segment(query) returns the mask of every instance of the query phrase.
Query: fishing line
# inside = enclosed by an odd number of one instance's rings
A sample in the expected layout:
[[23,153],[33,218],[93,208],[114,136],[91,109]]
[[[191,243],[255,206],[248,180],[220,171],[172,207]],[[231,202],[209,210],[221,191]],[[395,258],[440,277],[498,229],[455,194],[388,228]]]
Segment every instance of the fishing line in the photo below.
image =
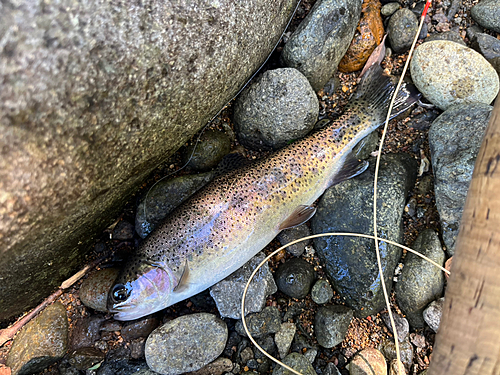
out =
[[274,255],[285,248],[301,241],[314,238],[328,236],[349,236],[369,238],[374,239],[377,259],[377,263],[385,302],[388,312],[394,336],[397,363],[399,375],[405,374],[405,370],[401,368],[402,364],[401,359],[397,331],[384,279],[379,248],[379,241],[385,242],[399,247],[419,256],[445,272],[449,274],[450,272],[428,258],[416,251],[407,247],[389,240],[379,238],[377,234],[377,212],[376,208],[377,196],[377,184],[382,150],[393,106],[398,92],[401,86],[417,41],[420,33],[428,10],[431,4],[431,0],[427,0],[421,16],[418,28],[412,44],[400,78],[392,96],[384,126],[376,160],[374,183],[373,214],[374,236],[354,233],[327,233],[314,235],[295,240],[273,252],[262,261],[256,268],[251,275],[244,289],[241,306],[241,310],[242,322],[246,333],[254,345],[266,356],[278,364],[297,375],[302,375],[302,374],[273,357],[257,344],[251,335],[247,328],[244,310],[244,303],[249,285],[257,271]]
[[401,360],[398,336],[392,311],[387,290],[384,279],[380,253],[378,245],[378,239],[377,235],[378,231],[377,224],[377,203],[378,193],[377,189],[380,161],[389,121],[396,97],[402,84],[406,72],[417,41],[420,34],[427,11],[431,3],[431,0],[427,0],[426,4],[422,13],[418,28],[410,49],[399,80],[390,103],[382,134],[376,159],[374,182],[373,209],[373,226],[374,240],[378,267],[384,298],[388,311],[390,321],[393,329],[397,363],[399,375],[405,374],[405,371],[401,369]]
[[[303,241],[316,238],[334,236],[343,236],[358,237],[378,240],[399,247],[424,259],[449,275],[450,272],[440,265],[422,254],[408,247],[387,239],[385,239],[371,235],[355,233],[337,232],[339,233],[324,233],[312,235],[295,240],[283,246],[269,254],[253,271],[244,289],[242,297],[241,310],[242,323],[245,331],[248,337],[255,346],[265,355],[273,361],[278,364],[297,375],[302,375],[302,374],[275,358],[268,353],[260,346],[257,343],[250,333],[247,326],[245,316],[245,301],[247,292],[251,282],[256,274],[265,263],[272,257],[287,247]],[[394,325],[393,327],[393,332],[396,332]]]
[[278,40],[269,54],[264,61],[260,66],[229,101],[208,121],[206,125],[200,130],[191,154],[185,164],[176,170],[161,178],[152,185],[148,191],[145,197],[144,202],[144,219],[147,224],[147,213],[146,209],[147,203],[147,199],[151,190],[161,181],[168,177],[169,177],[185,168],[189,163],[191,161],[194,154],[201,138],[201,137],[206,129],[235,98],[242,92],[262,69],[268,61],[276,49],[283,37],[285,33],[290,25],[297,10],[300,5],[302,0],[299,0],[284,29]]

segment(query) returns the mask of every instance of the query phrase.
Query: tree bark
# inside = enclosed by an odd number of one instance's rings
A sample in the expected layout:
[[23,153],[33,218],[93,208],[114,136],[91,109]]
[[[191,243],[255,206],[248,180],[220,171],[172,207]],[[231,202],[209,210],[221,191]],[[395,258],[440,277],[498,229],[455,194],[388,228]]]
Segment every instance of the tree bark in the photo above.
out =
[[500,99],[497,98],[476,162],[464,209],[448,286],[445,296],[442,318],[428,375],[443,374],[500,374]]

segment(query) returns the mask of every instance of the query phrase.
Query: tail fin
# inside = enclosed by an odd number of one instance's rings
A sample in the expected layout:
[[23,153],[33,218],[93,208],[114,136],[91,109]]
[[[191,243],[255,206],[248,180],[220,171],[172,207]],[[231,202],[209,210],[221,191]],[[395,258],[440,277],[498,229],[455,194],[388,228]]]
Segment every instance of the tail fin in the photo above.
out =
[[[366,114],[372,116],[379,121],[384,121],[389,107],[390,102],[396,86],[391,77],[386,75],[378,64],[375,64],[367,70],[357,90],[352,96],[349,107],[352,109],[361,110]],[[393,118],[403,112],[416,102],[419,98],[420,94],[414,86],[407,83],[403,83],[396,97],[390,118]]]

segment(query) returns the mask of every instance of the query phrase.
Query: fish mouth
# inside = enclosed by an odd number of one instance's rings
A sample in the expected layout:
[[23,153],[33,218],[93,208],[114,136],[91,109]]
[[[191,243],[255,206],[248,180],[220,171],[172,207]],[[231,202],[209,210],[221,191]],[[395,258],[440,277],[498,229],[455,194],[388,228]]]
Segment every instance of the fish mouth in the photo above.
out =
[[111,313],[119,313],[124,311],[122,310],[135,309],[136,307],[136,305],[131,303],[125,303],[127,304],[123,304],[115,306],[108,308],[108,311]]

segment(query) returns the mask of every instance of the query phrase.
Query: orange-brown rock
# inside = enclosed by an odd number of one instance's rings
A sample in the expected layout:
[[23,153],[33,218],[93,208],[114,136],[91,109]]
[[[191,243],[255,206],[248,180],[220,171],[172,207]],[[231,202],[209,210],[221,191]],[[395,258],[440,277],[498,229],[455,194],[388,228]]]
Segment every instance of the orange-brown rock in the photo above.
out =
[[362,7],[362,15],[354,37],[348,50],[340,62],[338,69],[343,72],[347,73],[356,71],[362,68],[372,52],[381,41],[384,33],[384,28],[380,12],[381,4],[379,0],[364,0]]

